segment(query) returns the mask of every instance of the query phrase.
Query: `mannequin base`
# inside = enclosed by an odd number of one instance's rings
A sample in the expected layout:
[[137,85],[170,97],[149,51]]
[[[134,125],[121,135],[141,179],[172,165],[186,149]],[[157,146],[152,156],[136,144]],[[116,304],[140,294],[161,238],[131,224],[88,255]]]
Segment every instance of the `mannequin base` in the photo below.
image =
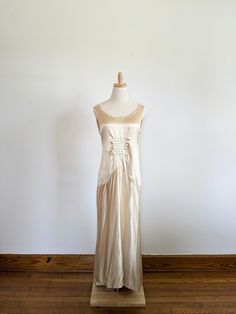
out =
[[143,287],[143,285],[139,291],[134,291],[129,289],[125,287],[119,289],[107,288],[104,286],[96,286],[95,282],[93,282],[92,293],[91,292],[90,305],[92,307],[144,307],[146,306],[146,302]]

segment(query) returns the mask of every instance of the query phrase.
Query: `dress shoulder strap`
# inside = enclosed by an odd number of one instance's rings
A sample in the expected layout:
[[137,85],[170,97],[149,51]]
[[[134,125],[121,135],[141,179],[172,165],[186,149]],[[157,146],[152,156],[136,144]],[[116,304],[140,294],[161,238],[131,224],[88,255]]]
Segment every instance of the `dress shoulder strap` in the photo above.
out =
[[98,105],[94,105],[96,106],[93,106],[93,109],[97,125],[99,133],[101,133],[100,130],[100,119],[99,114]]
[[137,114],[138,116],[140,122],[144,117],[145,113],[145,106],[142,104],[140,104],[140,109]]

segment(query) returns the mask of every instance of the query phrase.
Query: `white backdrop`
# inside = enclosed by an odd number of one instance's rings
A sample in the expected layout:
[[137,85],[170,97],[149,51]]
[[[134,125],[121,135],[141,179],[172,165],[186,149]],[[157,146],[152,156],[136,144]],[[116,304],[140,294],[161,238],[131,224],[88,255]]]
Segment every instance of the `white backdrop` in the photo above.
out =
[[96,104],[109,98],[118,72],[122,71],[132,99],[146,105],[146,116],[143,123],[140,148],[142,181],[141,202],[142,254],[201,254],[236,253],[236,75],[236,46],[235,41],[236,19],[236,1],[184,0],[174,1],[88,0],[84,1],[70,0],[0,0],[0,144],[0,253],[94,253],[96,237],[96,183],[101,154],[101,142],[92,108]]

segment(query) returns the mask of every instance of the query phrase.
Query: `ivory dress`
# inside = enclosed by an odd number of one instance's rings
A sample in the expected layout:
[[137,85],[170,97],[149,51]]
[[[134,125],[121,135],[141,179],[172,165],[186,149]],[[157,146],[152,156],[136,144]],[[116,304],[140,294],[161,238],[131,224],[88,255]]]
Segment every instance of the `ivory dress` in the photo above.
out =
[[120,288],[124,286],[133,290],[139,290],[143,282],[141,247],[140,212],[140,194],[141,182],[139,158],[139,141],[141,125],[143,120],[145,108],[142,104],[138,104],[135,110],[127,116],[115,117],[108,114],[98,104],[93,107],[99,132],[101,136],[102,146],[102,156],[98,174],[96,195],[97,207],[97,236],[93,278],[97,286],[105,285],[108,288]]

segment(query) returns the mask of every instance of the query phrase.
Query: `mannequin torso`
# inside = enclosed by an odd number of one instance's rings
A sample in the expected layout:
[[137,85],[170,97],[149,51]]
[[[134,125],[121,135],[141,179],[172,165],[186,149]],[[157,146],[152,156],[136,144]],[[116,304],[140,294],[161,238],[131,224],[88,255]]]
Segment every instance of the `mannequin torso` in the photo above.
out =
[[111,116],[116,117],[121,117],[126,116],[133,112],[137,109],[138,105],[138,104],[130,99],[128,92],[127,87],[116,87],[114,86],[113,88],[111,97],[107,100],[99,104],[100,108],[106,113]]

